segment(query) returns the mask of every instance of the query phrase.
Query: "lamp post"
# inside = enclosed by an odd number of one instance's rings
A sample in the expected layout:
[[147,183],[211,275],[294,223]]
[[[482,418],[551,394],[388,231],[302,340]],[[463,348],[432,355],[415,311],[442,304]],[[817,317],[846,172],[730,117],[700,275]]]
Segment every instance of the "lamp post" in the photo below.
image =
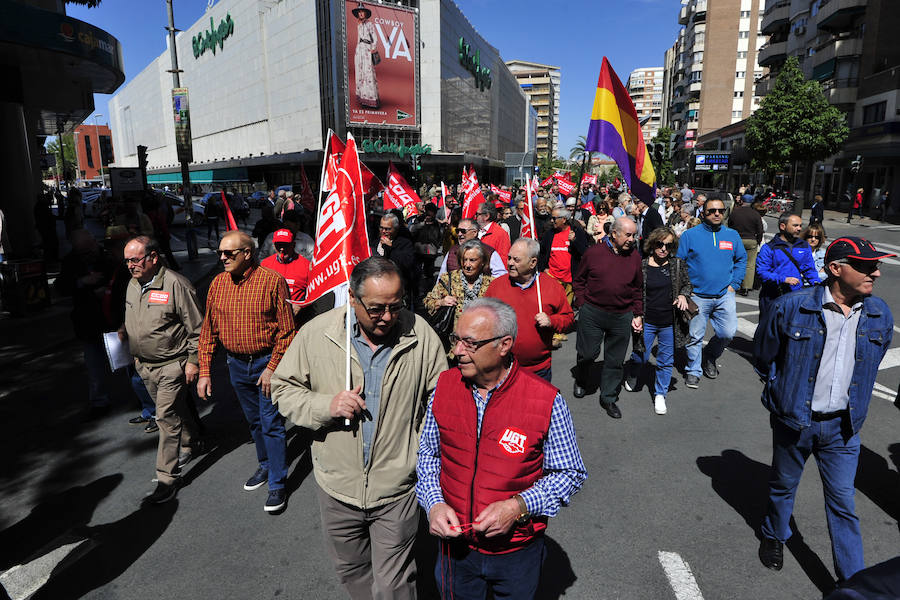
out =
[[103,168],[103,155],[102,146],[100,143],[100,138],[99,127],[97,121],[98,118],[104,116],[101,114],[94,114],[93,118],[95,126],[95,131],[97,138],[97,145],[99,157],[100,170],[101,182],[101,188],[105,187],[105,178]]

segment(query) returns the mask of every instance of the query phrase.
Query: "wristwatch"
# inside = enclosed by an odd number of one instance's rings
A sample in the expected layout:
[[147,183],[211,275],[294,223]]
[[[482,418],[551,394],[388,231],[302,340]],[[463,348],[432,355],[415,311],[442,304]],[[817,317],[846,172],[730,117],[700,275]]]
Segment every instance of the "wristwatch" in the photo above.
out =
[[530,515],[525,501],[520,494],[515,494],[513,497],[517,502],[519,506],[520,512],[518,516],[516,517],[515,522],[521,524],[525,522],[529,519]]

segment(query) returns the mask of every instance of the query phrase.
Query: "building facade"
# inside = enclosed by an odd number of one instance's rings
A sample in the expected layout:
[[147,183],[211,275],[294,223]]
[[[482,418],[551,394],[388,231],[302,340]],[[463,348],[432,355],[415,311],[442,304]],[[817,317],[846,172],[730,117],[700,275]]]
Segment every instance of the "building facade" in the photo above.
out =
[[643,123],[642,128],[645,143],[655,137],[662,124],[663,84],[663,67],[638,68],[630,73],[626,87],[636,110],[639,122]]
[[538,63],[519,60],[512,60],[505,63],[517,79],[522,90],[527,94],[538,113],[538,129],[536,147],[538,155],[556,157],[559,153],[559,109],[561,72],[559,67]]
[[[193,182],[262,187],[296,182],[301,164],[310,174],[319,172],[326,133],[330,128],[343,138],[350,131],[363,151],[362,159],[377,173],[390,160],[408,172],[412,153],[419,153],[424,177],[458,177],[462,163],[473,163],[479,171],[502,174],[505,153],[526,151],[530,103],[495,48],[480,36],[452,0],[409,0],[388,4],[343,0],[222,0],[211,7],[203,18],[175,38],[182,84],[188,90]],[[180,183],[167,49],[119,92],[109,103],[118,166],[137,166],[137,145],[147,146],[150,183]]]
[[75,128],[73,139],[76,151],[78,179],[84,184],[108,182],[108,173],[101,173],[101,168],[104,169],[114,162],[114,155],[110,128],[105,125],[81,125]]

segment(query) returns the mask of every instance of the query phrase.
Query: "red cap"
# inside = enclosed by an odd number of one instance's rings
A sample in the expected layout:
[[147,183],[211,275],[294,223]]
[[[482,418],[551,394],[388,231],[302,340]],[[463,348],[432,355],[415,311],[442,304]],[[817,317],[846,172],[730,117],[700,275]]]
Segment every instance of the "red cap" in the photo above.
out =
[[273,237],[273,243],[289,243],[294,241],[294,235],[292,231],[286,228],[282,228],[274,232]]

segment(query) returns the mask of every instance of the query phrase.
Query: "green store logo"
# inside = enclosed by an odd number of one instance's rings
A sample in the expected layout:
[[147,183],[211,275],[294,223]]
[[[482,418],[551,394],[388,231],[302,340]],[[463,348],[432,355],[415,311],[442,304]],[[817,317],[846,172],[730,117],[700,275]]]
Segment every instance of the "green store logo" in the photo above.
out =
[[215,56],[217,44],[219,48],[223,50],[224,40],[233,34],[234,28],[234,22],[228,13],[224,19],[222,19],[217,28],[214,24],[213,18],[210,16],[210,29],[204,32],[201,32],[192,38],[192,48],[195,59],[199,58],[207,50],[211,50]]
[[424,145],[416,144],[412,146],[407,146],[403,144],[390,143],[390,144],[385,143],[380,140],[364,139],[362,142],[362,148],[365,153],[391,153],[396,154],[401,158],[407,155],[411,156],[418,155],[431,154],[432,148],[429,144]]
[[491,69],[481,66],[480,57],[480,50],[476,49],[474,55],[471,54],[471,45],[466,42],[461,36],[458,43],[459,61],[467,70],[474,75],[476,88],[482,91],[486,88],[490,89],[492,84]]

